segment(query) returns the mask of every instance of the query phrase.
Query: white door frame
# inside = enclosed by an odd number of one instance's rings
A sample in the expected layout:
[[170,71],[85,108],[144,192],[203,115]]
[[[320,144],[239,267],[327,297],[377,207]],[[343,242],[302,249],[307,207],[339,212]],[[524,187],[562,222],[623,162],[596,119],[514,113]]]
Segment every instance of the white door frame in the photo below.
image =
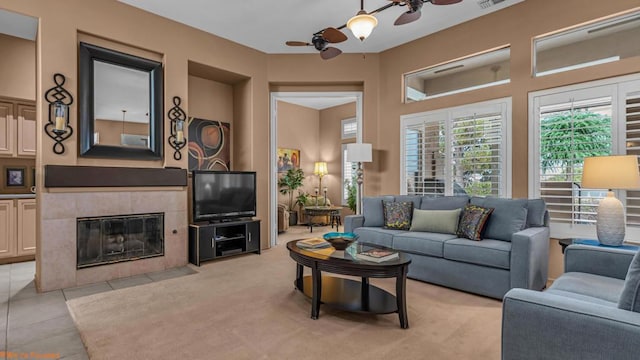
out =
[[270,207],[269,222],[271,226],[270,237],[270,248],[277,245],[277,202],[278,196],[277,177],[277,102],[281,100],[300,98],[319,97],[332,97],[341,98],[350,97],[354,99],[356,103],[356,110],[357,132],[356,136],[357,142],[362,142],[363,93],[360,91],[350,91],[346,92],[270,92],[270,139],[269,143],[270,159],[270,166],[269,199]]

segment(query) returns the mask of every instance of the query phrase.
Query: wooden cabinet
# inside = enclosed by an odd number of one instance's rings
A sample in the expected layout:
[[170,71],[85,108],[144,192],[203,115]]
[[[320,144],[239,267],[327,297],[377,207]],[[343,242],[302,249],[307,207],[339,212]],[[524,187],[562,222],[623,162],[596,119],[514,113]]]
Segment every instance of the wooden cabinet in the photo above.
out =
[[0,156],[5,157],[35,157],[36,153],[36,137],[37,133],[36,118],[36,109],[33,102],[4,99],[0,99]]
[[0,258],[14,257],[16,253],[16,232],[15,234],[16,221],[15,200],[0,200]]
[[35,255],[36,243],[36,199],[16,199],[17,207],[17,256],[31,255]]
[[0,259],[4,259],[16,257],[35,255],[36,241],[36,199],[10,199],[8,200],[0,200]]

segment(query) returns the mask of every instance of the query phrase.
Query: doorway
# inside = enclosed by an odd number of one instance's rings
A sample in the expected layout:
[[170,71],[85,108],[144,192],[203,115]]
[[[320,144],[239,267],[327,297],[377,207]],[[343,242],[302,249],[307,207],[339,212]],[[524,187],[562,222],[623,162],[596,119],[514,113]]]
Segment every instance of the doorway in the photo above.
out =
[[[355,142],[362,142],[362,121],[363,107],[362,100],[363,96],[361,91],[343,91],[341,92],[271,92],[270,101],[270,184],[269,194],[270,204],[269,222],[271,226],[270,237],[270,246],[276,246],[278,235],[278,142],[278,103],[282,102],[294,104],[301,106],[311,106],[308,104],[316,104],[312,106],[323,106],[321,104],[343,104],[355,102],[355,116],[357,127]],[[340,136],[337,132],[336,137]],[[336,149],[340,153],[340,149]]]

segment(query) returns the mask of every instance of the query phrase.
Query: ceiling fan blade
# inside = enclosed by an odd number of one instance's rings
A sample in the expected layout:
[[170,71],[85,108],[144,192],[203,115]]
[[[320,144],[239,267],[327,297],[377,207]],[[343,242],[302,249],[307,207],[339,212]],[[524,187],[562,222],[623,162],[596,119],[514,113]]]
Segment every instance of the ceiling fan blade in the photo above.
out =
[[306,42],[298,41],[286,41],[286,45],[291,46],[311,46],[312,44]]
[[339,49],[334,47],[328,47],[326,48],[320,52],[320,55],[322,59],[327,60],[331,59],[341,54],[343,52]]
[[463,0],[430,0],[430,2],[434,5],[450,5],[458,3],[462,1]]
[[322,37],[327,41],[331,43],[339,43],[347,40],[347,36],[339,30],[335,28],[331,27],[324,29],[322,33]]
[[413,22],[417,20],[421,17],[421,11],[417,11],[413,12],[406,12],[402,14],[398,17],[394,23],[394,25],[402,25],[407,24]]

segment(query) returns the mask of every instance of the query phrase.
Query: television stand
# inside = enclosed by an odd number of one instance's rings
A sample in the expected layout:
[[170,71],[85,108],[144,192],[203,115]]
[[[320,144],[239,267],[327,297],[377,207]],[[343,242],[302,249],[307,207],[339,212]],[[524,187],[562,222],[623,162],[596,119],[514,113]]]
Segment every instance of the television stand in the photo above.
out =
[[213,260],[224,257],[246,253],[255,253],[260,254],[260,220],[246,219],[236,219],[232,221],[189,225],[189,262],[198,266],[203,261]]

